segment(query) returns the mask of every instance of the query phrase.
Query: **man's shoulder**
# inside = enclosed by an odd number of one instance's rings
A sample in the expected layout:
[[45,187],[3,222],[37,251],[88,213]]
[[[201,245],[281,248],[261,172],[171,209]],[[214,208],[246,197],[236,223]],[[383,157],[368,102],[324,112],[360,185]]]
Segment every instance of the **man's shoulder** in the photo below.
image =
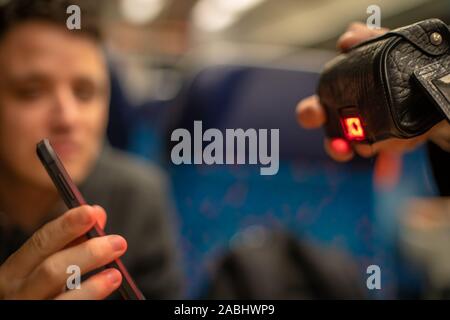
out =
[[165,172],[161,168],[154,164],[121,151],[108,147],[102,153],[93,170],[81,188],[91,197],[93,201],[108,198],[109,202],[116,202],[118,197],[124,202],[128,203],[133,199],[142,202],[146,202],[150,200],[158,200],[167,190],[167,178]]
[[163,170],[158,166],[150,162],[116,149],[108,148],[102,155],[99,160],[97,169],[102,173],[110,175],[110,179],[114,180],[123,184],[134,186],[148,186],[161,187],[161,184],[165,184],[167,179]]

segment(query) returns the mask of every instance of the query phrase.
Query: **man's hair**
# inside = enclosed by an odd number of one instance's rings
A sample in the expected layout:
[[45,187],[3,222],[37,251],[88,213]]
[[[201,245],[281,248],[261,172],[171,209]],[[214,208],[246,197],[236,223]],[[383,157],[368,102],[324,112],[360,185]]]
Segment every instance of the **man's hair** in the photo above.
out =
[[95,0],[41,0],[2,0],[3,4],[0,4],[0,41],[9,30],[22,23],[30,21],[42,21],[52,23],[62,27],[67,28],[66,22],[70,15],[67,12],[67,8],[71,5],[78,5],[81,10],[81,30],[70,30],[90,36],[96,40],[100,40],[101,34],[100,30],[99,1]]

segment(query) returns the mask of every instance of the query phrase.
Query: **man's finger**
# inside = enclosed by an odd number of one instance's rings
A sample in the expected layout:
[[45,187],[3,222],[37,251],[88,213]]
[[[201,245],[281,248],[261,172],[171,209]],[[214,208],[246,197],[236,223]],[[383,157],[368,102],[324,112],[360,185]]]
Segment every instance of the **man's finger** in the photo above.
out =
[[354,153],[347,141],[343,139],[333,139],[331,140],[327,138],[324,141],[324,148],[327,153],[330,157],[336,161],[340,162],[344,162],[348,161],[352,159],[354,155]]
[[96,218],[97,222],[101,229],[104,229],[105,226],[107,221],[107,216],[106,212],[101,206],[97,205],[93,205],[95,218]]
[[354,21],[349,24],[346,31],[352,31],[359,32],[359,31],[367,29],[367,24],[364,23],[359,21]]
[[337,42],[337,46],[338,50],[345,52],[349,50],[351,47],[356,45],[371,38],[379,36],[387,32],[389,30],[385,28],[375,29],[369,29],[367,26],[363,25],[363,27],[350,27],[348,31],[341,35]]
[[37,267],[24,282],[19,299],[47,299],[56,296],[60,290],[65,284],[68,278],[67,269],[69,265],[75,265],[79,267],[82,274],[95,270],[109,263],[123,255],[126,250],[127,246],[125,239],[117,235],[106,236],[90,239],[77,246],[69,248],[54,254]]
[[107,269],[91,277],[87,280],[81,283],[79,289],[74,289],[63,293],[56,297],[57,300],[101,300],[107,297],[117,289],[120,285],[122,281],[122,275],[117,269],[111,268],[112,269]]
[[356,153],[361,156],[365,158],[370,158],[372,157],[376,154],[377,150],[378,149],[374,148],[374,145],[368,144],[360,144],[358,143],[353,146]]
[[[94,216],[96,221],[100,228],[104,229],[104,227],[106,224],[107,217],[106,212],[102,207],[97,205],[93,205],[94,212]],[[73,247],[74,246],[78,245],[87,240],[87,236],[83,235],[82,236],[74,240],[68,244],[65,248]]]
[[326,116],[323,108],[320,104],[317,95],[315,95],[302,100],[297,106],[296,111],[297,119],[301,126],[308,129],[313,128],[319,128],[324,124],[326,120]]
[[84,234],[93,227],[96,222],[95,213],[96,210],[90,206],[85,205],[68,211],[60,217],[48,223],[33,234],[21,248],[8,258],[4,265],[7,273],[16,278],[23,278],[39,265],[41,262],[54,253],[62,249],[71,242]]

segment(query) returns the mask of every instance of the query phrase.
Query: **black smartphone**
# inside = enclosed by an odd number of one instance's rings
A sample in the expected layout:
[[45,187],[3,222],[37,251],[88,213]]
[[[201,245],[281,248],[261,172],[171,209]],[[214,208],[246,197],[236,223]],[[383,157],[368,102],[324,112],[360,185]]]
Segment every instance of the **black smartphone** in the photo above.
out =
[[[58,156],[47,139],[44,139],[37,144],[36,152],[39,158],[46,170],[62,198],[69,209],[87,204],[79,190],[68,174]],[[121,273],[123,278],[119,291],[125,300],[145,300],[145,298],[135,283],[120,259],[116,259],[106,267],[118,269]],[[89,238],[91,238],[105,235],[104,231],[97,224],[85,235]]]

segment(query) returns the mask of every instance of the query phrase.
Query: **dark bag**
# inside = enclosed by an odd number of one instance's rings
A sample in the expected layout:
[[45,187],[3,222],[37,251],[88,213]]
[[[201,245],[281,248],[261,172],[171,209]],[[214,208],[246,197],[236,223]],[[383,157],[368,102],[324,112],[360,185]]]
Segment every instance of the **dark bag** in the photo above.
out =
[[450,31],[446,24],[437,19],[429,19],[407,26],[393,30],[379,37],[371,39],[351,48],[348,52],[340,55],[328,63],[323,71],[318,88],[318,95],[327,112],[326,130],[329,137],[338,137],[371,143],[391,137],[410,138],[423,134],[442,119],[450,120]]
[[207,291],[206,298],[213,299],[361,299],[366,298],[364,288],[366,283],[364,278],[366,274],[359,270],[350,257],[334,249],[326,249],[298,239],[284,232],[271,232],[266,230],[263,234],[259,233],[255,241],[249,233],[243,235],[246,240],[237,245],[218,262],[212,274],[211,283]]

